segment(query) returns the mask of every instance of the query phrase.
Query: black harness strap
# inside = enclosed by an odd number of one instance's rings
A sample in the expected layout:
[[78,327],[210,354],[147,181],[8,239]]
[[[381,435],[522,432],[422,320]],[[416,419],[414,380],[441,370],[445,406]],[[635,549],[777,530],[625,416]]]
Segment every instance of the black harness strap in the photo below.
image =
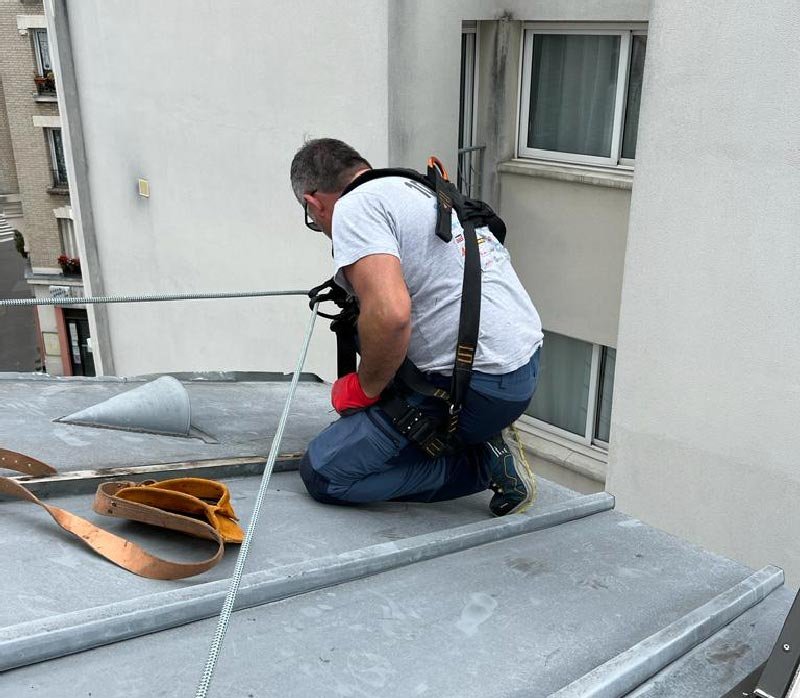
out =
[[481,299],[481,272],[479,248],[473,220],[465,220],[462,225],[465,242],[465,264],[460,311],[459,329],[450,400],[450,417],[447,432],[453,434],[456,430],[460,411],[471,381],[472,370],[479,334]]
[[[435,193],[438,203],[437,211],[436,232],[437,236],[445,242],[450,242],[452,238],[451,223],[451,213],[453,206],[451,191],[459,192],[449,181],[442,178],[438,170],[434,167],[429,167],[427,176],[409,168],[383,168],[367,170],[350,183],[343,191],[340,196],[344,196],[356,188],[370,181],[387,177],[402,177],[418,183]],[[485,207],[494,215],[489,206]]]

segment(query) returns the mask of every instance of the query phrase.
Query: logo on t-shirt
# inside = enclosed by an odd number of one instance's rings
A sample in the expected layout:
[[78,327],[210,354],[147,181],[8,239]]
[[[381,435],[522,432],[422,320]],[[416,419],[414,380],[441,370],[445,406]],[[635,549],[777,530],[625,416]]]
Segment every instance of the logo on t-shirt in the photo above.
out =
[[[508,254],[504,247],[496,240],[487,227],[477,229],[476,234],[479,251],[482,271],[486,271],[497,265],[501,264],[508,259]],[[463,232],[454,232],[454,239],[458,246],[462,258],[466,257],[466,244],[464,238]],[[462,230],[455,220],[453,227]]]
[[422,193],[427,197],[433,197],[433,193],[422,185],[414,181],[406,180],[404,183],[405,185]]

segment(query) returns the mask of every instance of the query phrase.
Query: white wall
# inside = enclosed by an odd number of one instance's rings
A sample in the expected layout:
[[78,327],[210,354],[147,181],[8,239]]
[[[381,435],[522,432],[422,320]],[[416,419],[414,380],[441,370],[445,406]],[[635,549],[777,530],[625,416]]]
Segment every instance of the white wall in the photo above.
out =
[[[301,210],[292,196],[287,175],[291,158],[305,138],[332,135],[352,142],[368,158],[382,164],[387,160],[387,89],[386,2],[359,0],[333,4],[326,2],[199,4],[185,0],[134,2],[81,1],[67,3],[100,264],[107,293],[307,288],[331,276],[330,243],[303,227]],[[122,375],[152,371],[206,369],[292,370],[308,316],[305,300],[256,300],[108,306],[114,372]],[[334,367],[331,335],[321,327],[315,339],[307,369],[330,375]],[[139,198],[136,185],[139,176],[150,180],[151,198]]]
[[508,245],[517,273],[531,295],[541,316],[545,329],[589,342],[616,347],[630,196],[630,191],[589,184],[573,183],[509,173],[503,173],[501,183],[500,209],[509,230]]
[[792,585],[800,584],[800,460],[797,435],[800,410],[800,281],[800,171],[798,114],[800,110],[798,35],[800,31],[800,5],[795,1],[703,3],[679,0],[655,3],[650,26],[621,311],[608,489],[617,497],[618,508],[707,547],[755,566],[771,563],[785,567]]
[[[288,165],[303,138],[330,135],[348,140],[376,165],[394,164],[423,167],[428,154],[437,153],[455,170],[461,21],[465,19],[638,19],[647,8],[647,0],[581,1],[569,0],[532,7],[529,2],[382,0],[217,3],[211,6],[182,0],[129,2],[89,0],[47,0],[51,26],[55,6],[68,20],[76,89],[59,81],[68,131],[80,128],[85,144],[73,150],[85,160],[70,172],[78,198],[76,224],[84,233],[84,251],[91,262],[86,287],[106,294],[228,289],[308,287],[331,275],[329,245],[305,229],[288,185]],[[306,321],[303,300],[208,301],[163,305],[119,305],[90,309],[92,328],[109,369],[118,374],[182,369],[292,369]],[[333,372],[333,338],[321,327],[316,334],[307,368],[330,378]],[[150,180],[151,199],[138,198],[135,181],[141,176]]]

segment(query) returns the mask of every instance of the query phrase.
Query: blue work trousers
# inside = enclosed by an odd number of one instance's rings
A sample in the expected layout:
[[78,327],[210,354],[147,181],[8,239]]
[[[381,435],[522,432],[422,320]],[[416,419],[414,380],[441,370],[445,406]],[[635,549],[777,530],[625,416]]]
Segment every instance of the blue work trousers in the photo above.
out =
[[[310,495],[319,501],[327,503],[352,504],[395,500],[425,502],[447,500],[480,492],[488,487],[487,452],[483,443],[516,420],[529,404],[538,380],[539,356],[538,350],[527,364],[513,372],[499,376],[475,371],[463,405],[459,423],[459,435],[464,447],[457,453],[431,458],[396,430],[388,417],[378,405],[338,419],[311,441],[298,468]],[[415,402],[423,411],[444,415],[446,407],[441,400],[415,395]],[[428,379],[444,388],[449,388],[450,378],[432,375]]]

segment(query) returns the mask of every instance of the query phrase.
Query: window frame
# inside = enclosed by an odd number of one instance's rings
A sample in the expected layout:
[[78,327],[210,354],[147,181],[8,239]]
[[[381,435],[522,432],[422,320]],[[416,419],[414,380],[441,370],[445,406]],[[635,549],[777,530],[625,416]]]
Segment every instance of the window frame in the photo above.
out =
[[75,231],[74,220],[70,217],[57,217],[57,223],[58,227],[62,253],[72,258],[79,258],[80,254]]
[[[462,140],[459,144],[459,148],[470,147],[474,145],[476,132],[478,83],[479,50],[477,25],[464,23],[462,27],[462,42],[466,34],[472,37],[472,46],[467,48],[467,57],[470,62],[465,68],[468,75],[465,85],[460,83],[460,100],[465,99],[465,107],[459,117],[463,117],[458,129],[462,134]],[[469,94],[464,93],[464,87],[467,87]],[[466,108],[466,102],[469,98],[469,109]]]
[[62,182],[59,175],[59,183],[53,182],[53,186],[69,188],[69,178],[67,170],[65,150],[63,140],[63,133],[62,128],[58,127],[45,127],[46,136],[50,151],[51,161],[51,173],[59,173],[58,156],[54,134],[57,129],[60,133],[60,139],[64,168],[64,177]]
[[464,194],[480,199],[481,183],[483,167],[483,147],[475,145],[477,132],[480,43],[477,22],[463,22],[461,36],[461,67],[459,83],[459,118],[458,123],[457,184]]
[[[46,29],[37,28],[31,30],[33,36],[34,52],[37,65],[38,77],[45,77],[47,72],[52,72],[52,58],[50,55],[49,35]],[[41,38],[43,35],[47,41],[47,48],[48,56],[51,64],[49,68],[45,69],[41,53]]]
[[621,153],[622,149],[622,142],[624,134],[624,125],[627,112],[627,107],[629,91],[630,71],[630,64],[632,59],[633,39],[634,36],[647,36],[647,29],[631,30],[628,63],[626,72],[625,93],[623,104],[622,125],[620,133],[620,146],[619,167],[634,169],[635,162],[635,158],[624,158]]
[[[612,347],[601,345],[595,345],[599,347],[598,364],[598,372],[596,385],[595,414],[592,436],[592,445],[597,446],[607,451],[609,448],[609,442],[602,439],[597,436],[598,430],[598,424],[600,409],[600,404],[602,397],[602,381],[605,368],[603,364],[607,361],[608,350],[613,348],[616,352],[616,347]],[[613,389],[614,381],[612,381],[611,402],[611,413],[613,413]],[[616,363],[615,361],[614,378],[616,378]],[[609,436],[610,434],[610,424],[609,426]]]
[[[556,426],[525,413],[518,420],[524,424],[531,426],[540,431],[553,434],[569,441],[598,449],[607,452],[609,448],[609,442],[596,438],[596,426],[598,407],[598,402],[600,394],[600,373],[603,345],[592,343],[592,353],[589,377],[589,390],[587,398],[587,412],[582,436]],[[613,396],[612,398],[612,411],[613,409]]]
[[[635,162],[632,158],[621,158],[624,122],[627,104],[632,38],[635,34],[647,35],[647,23],[606,24],[529,22],[523,25],[522,39],[519,99],[517,114],[517,157],[522,158],[632,170]],[[609,156],[594,156],[533,148],[527,146],[530,109],[533,40],[536,35],[554,34],[620,36],[620,48],[615,99],[612,138]]]

